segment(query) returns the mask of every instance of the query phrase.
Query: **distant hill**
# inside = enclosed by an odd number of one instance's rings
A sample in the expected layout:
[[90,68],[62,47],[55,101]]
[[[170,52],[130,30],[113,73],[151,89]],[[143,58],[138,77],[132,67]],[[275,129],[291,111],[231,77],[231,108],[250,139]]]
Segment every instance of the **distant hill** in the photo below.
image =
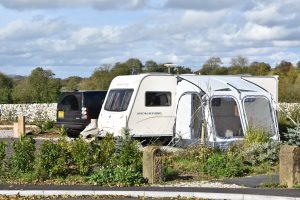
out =
[[26,76],[16,75],[11,74],[7,75],[8,77],[16,81],[22,80],[26,78]]

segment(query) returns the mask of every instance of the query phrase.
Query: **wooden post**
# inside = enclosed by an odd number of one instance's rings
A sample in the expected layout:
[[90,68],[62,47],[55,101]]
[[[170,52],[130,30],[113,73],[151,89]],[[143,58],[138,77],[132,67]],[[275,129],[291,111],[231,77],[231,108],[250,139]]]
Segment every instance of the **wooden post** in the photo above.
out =
[[18,118],[18,122],[16,123],[14,123],[13,132],[13,137],[16,138],[20,138],[24,133],[25,135],[26,130],[25,129],[25,116],[20,115]]

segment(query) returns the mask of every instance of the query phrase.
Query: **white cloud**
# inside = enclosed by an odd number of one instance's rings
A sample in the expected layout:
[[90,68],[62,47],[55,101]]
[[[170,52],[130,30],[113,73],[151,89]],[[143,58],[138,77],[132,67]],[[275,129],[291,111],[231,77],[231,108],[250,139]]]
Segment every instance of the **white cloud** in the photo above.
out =
[[0,29],[0,40],[8,40],[6,39],[15,40],[19,40],[36,39],[42,37],[55,36],[61,29],[66,27],[67,25],[62,21],[58,19],[46,20],[40,19],[36,19],[29,21],[25,21],[20,19],[11,22],[4,27]]
[[189,10],[185,12],[178,23],[182,23],[180,24],[185,25],[188,27],[194,27],[201,28],[214,26],[222,21],[222,18],[226,16],[227,12],[223,10],[221,11],[212,11],[214,12],[200,11]]
[[197,0],[167,0],[165,4],[165,7],[168,8],[185,9],[198,10],[203,10],[207,11],[224,9],[226,8],[235,7],[241,5],[241,2],[243,1],[233,0],[224,0],[226,1],[214,0],[205,1]]
[[255,23],[264,24],[271,24],[278,23],[295,19],[296,17],[296,13],[280,13],[280,6],[283,6],[279,4],[272,4],[274,5],[266,6],[259,6],[259,8],[256,8],[252,10],[247,11],[245,14],[246,19]]
[[[0,25],[0,59],[1,69],[6,66],[52,66],[55,70],[62,66],[71,66],[73,70],[83,70],[83,66],[96,67],[104,63],[112,63],[126,60],[130,57],[139,58],[143,61],[152,60],[159,62],[171,62],[192,67],[196,71],[210,56],[219,56],[226,66],[232,56],[241,55],[249,57],[250,61],[256,60],[273,63],[279,62],[283,59],[300,60],[299,54],[300,50],[300,26],[298,22],[299,17],[296,2],[300,0],[287,0],[279,6],[279,0],[271,1],[246,1],[252,3],[240,3],[233,5],[234,1],[222,1],[202,2],[201,6],[197,1],[184,1],[187,5],[180,7],[181,1],[173,0],[158,4],[152,4],[151,10],[144,6],[142,10],[135,10],[131,12],[121,12],[117,18],[130,16],[126,23],[111,23],[110,18],[105,15],[112,11],[99,12],[93,20],[97,20],[98,16],[108,23],[99,24],[66,21],[73,16],[62,17],[57,16],[51,11],[42,11],[44,17],[38,16],[31,20],[21,19],[16,19]],[[84,6],[95,7],[96,0],[73,0],[74,5],[69,5],[71,1],[20,1],[10,1],[16,3],[15,8],[19,5],[19,9],[34,8],[34,4],[40,8],[48,8],[45,4],[51,4],[49,8],[77,7]],[[104,7],[114,9],[125,9],[120,7],[120,1],[96,1]],[[144,0],[126,0],[125,3],[126,10],[139,7],[144,5]],[[9,4],[9,1],[2,1],[0,4]],[[60,71],[67,73],[68,69]]]
[[276,62],[278,63],[282,60],[286,60],[291,62],[295,62],[294,63],[300,60],[299,58],[299,54],[294,52],[284,51],[277,51],[279,52],[275,52],[270,55],[269,56],[270,59],[276,63]]
[[237,34],[237,37],[244,39],[258,41],[263,41],[268,40],[279,39],[287,35],[287,30],[283,27],[272,27],[264,26],[256,24],[251,23],[247,23],[243,29]]
[[1,0],[0,4],[7,8],[15,9],[19,10],[36,9],[53,9],[71,7],[92,7],[96,9],[102,10],[111,9],[135,9],[140,7],[144,5],[145,4],[144,0],[124,0],[120,1],[114,0],[71,0],[73,1],[67,0]]

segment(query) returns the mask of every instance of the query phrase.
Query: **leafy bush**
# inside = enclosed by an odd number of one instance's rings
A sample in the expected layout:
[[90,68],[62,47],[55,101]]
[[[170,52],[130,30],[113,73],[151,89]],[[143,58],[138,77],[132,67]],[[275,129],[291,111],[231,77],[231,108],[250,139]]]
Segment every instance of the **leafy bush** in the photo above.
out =
[[209,175],[217,178],[225,176],[226,163],[226,159],[225,155],[219,154],[213,154],[207,161],[206,165],[202,168],[204,168],[204,172],[208,173]]
[[245,149],[244,153],[245,161],[251,165],[254,166],[256,166],[266,162],[270,164],[270,165],[274,165],[278,162],[279,158],[280,143],[275,141],[270,140],[269,142],[261,144],[255,144],[250,147]]
[[141,172],[134,169],[129,166],[122,166],[124,167],[119,167],[115,168],[114,173],[115,181],[116,185],[121,186],[127,186],[140,185],[145,182],[145,181],[142,176],[142,174]]
[[99,141],[101,142],[95,141],[92,143],[93,155],[94,162],[99,164],[100,166],[104,167],[111,166],[115,151],[116,151],[116,147],[114,137],[111,135],[113,134],[108,134]]
[[140,171],[142,170],[142,154],[138,149],[138,142],[134,140],[130,137],[129,130],[124,128],[123,133],[123,137],[118,138],[117,144],[116,147],[116,154],[114,158],[114,165],[125,167],[129,166],[130,167],[135,170]]
[[67,175],[68,169],[68,162],[69,158],[67,148],[67,144],[63,141],[56,142],[52,141],[45,141],[41,146],[39,157],[39,172],[43,175],[45,174],[46,176],[51,178],[57,176],[63,176]]
[[104,185],[114,186],[112,185],[120,186],[129,186],[140,185],[146,181],[143,178],[141,173],[127,166],[127,167],[108,168],[102,169],[96,172],[91,176],[89,177],[89,181],[92,183],[103,186]]
[[179,153],[179,155],[178,156],[182,158],[186,158],[199,161],[201,163],[205,162],[217,149],[213,149],[212,147],[200,145],[196,145],[198,146],[193,146],[189,147],[183,151]]
[[[142,176],[142,153],[138,149],[137,142],[132,139],[129,134],[129,130],[125,129],[124,128],[123,137],[118,138],[116,143],[111,135],[107,135],[100,143],[99,149],[96,148],[96,157],[100,159],[97,161],[101,164],[102,168],[95,172],[89,177],[89,181],[96,184],[101,185],[109,185],[126,186],[139,185],[145,182]],[[103,153],[103,157],[99,156]]]
[[194,145],[196,146],[191,146],[187,148],[177,152],[173,154],[167,155],[164,158],[164,165],[166,166],[173,167],[175,171],[177,171],[183,173],[195,173],[199,172],[199,168],[203,168],[208,158],[214,153],[215,149],[212,148],[208,146],[198,145]]
[[[198,146],[189,147],[180,152],[179,152],[167,157],[168,161],[168,168],[171,167],[171,171],[183,173],[183,174],[190,173],[198,173],[200,178],[204,178],[208,176],[216,178],[225,177],[231,177],[240,176],[244,174],[247,170],[247,168],[244,164],[244,159],[241,153],[241,147],[237,146],[233,146],[225,151],[219,149],[201,145],[196,145]],[[167,170],[167,174],[169,173]]]
[[270,140],[270,134],[263,129],[259,128],[248,127],[250,128],[247,130],[247,134],[245,136],[244,143],[246,147],[249,147],[253,145],[254,144],[259,144],[267,142]]
[[178,173],[174,168],[167,166],[163,168],[163,176],[165,181],[167,181],[174,180],[177,176],[178,178]]
[[41,131],[44,132],[51,130],[53,127],[54,129],[55,123],[55,122],[51,120],[49,120],[44,122],[43,121]]
[[203,168],[204,172],[209,173],[207,174],[215,178],[226,177],[230,177],[241,176],[244,172],[246,169],[243,162],[243,157],[238,153],[229,151],[227,152],[218,152],[214,153],[211,157],[209,157],[206,163]]
[[59,133],[61,137],[65,137],[67,134],[67,132],[64,126],[65,125],[61,125],[60,130],[59,128]]
[[289,117],[295,121],[296,122],[300,122],[300,105],[295,104],[297,105],[291,106],[293,107],[289,109],[288,112]]
[[13,146],[14,153],[11,158],[10,160],[10,164],[12,171],[12,173],[16,175],[20,175],[20,173],[26,173],[32,171],[33,171],[34,167],[35,155],[35,142],[31,137],[21,136],[22,137],[18,140],[13,142],[12,146]]
[[71,144],[70,152],[71,152],[72,159],[80,175],[87,175],[91,168],[92,162],[92,153],[91,149],[90,144],[86,143],[81,137],[80,139],[73,141]]
[[284,143],[291,145],[293,145],[300,146],[300,123],[297,123],[296,127],[294,128],[287,128],[287,133],[283,133],[284,137],[285,137],[285,141]]
[[3,164],[3,162],[5,158],[6,154],[7,142],[1,141],[0,142],[0,173],[3,169],[4,162]]
[[102,169],[97,171],[92,174],[89,178],[89,182],[94,184],[101,185],[99,186],[114,184],[113,182],[114,178],[114,168],[104,168]]

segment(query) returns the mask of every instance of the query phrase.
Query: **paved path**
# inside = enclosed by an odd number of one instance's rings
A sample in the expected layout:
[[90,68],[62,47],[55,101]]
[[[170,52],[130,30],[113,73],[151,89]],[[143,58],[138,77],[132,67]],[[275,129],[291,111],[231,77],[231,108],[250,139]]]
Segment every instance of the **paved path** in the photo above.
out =
[[238,185],[252,188],[256,188],[262,186],[262,184],[271,184],[269,183],[275,184],[279,184],[279,175],[277,174],[271,174],[269,175],[262,175],[247,177],[235,178],[224,180],[221,182],[228,184],[234,184]]
[[5,195],[16,195],[18,194],[22,196],[35,195],[49,196],[50,195],[70,195],[74,196],[85,195],[121,195],[135,197],[183,197],[191,198],[192,197],[200,198],[217,199],[279,199],[300,200],[300,190],[292,189],[265,189],[243,188],[210,188],[188,187],[118,187],[103,187],[88,185],[67,186],[49,185],[0,185],[0,194]]

